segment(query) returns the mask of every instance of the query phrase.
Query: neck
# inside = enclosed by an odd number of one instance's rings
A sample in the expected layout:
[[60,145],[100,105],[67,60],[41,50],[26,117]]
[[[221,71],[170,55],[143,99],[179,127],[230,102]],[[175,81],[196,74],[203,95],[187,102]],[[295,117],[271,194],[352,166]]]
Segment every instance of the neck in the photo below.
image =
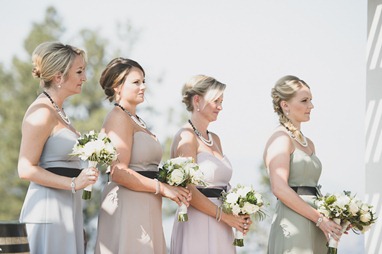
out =
[[55,103],[56,103],[59,108],[62,109],[63,101],[64,103],[65,98],[61,98],[59,94],[59,92],[58,92],[54,89],[44,89],[44,90],[51,98],[54,102]]
[[195,128],[202,134],[205,135],[207,134],[207,130],[208,128],[209,122],[200,118],[197,117],[193,114],[190,119]]

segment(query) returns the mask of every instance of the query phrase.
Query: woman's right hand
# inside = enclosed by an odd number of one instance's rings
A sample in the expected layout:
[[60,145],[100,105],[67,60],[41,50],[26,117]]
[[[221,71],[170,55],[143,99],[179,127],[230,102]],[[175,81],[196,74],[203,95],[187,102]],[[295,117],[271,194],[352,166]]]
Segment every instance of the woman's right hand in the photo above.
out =
[[96,168],[86,168],[82,170],[79,176],[75,178],[75,189],[78,190],[82,189],[88,186],[89,185],[95,184],[98,179],[99,174],[99,170]]
[[184,204],[188,207],[190,202],[192,198],[191,193],[187,188],[174,186],[164,183],[160,183],[160,191],[161,195],[170,199],[177,203],[179,206],[183,203]]
[[340,240],[340,238],[342,234],[341,229],[342,231],[342,227],[334,222],[334,221],[329,219],[324,216],[323,219],[323,220],[319,226],[319,227],[323,232],[328,241],[331,235],[336,241]]
[[223,212],[221,220],[225,223],[231,227],[232,227],[243,233],[244,235],[248,232],[249,228],[249,227],[252,223],[252,222],[249,215],[242,215],[238,216],[231,214],[227,214]]

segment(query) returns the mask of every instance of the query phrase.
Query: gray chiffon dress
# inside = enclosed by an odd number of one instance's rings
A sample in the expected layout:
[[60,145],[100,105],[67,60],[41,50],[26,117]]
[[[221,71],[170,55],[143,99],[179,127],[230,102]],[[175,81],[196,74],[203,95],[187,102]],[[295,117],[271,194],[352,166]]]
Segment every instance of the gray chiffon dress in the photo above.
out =
[[[327,254],[326,239],[324,234],[313,222],[306,218],[295,212],[278,200],[276,204],[276,210],[272,222],[269,239],[268,248],[268,254]],[[316,187],[320,176],[322,167],[320,161],[315,154],[309,155],[303,151],[296,148],[290,157],[290,172],[288,182],[289,186],[303,186]],[[311,206],[315,207],[313,203],[315,196],[311,195],[299,195],[303,200]]]
[[[64,190],[47,187],[31,182],[29,186],[21,212],[20,217],[20,222],[25,223],[27,231],[31,254],[73,254],[84,254],[84,249],[83,213],[82,208],[82,191],[78,191],[74,194],[69,190]],[[78,137],[75,133],[64,127],[48,138],[43,149],[39,164],[43,168],[59,167],[66,168],[73,168],[80,169],[83,165],[77,156],[69,156]]]
[[[232,254],[236,253],[236,250],[232,243],[234,239],[233,229],[222,221],[218,222],[215,218],[203,213],[191,206],[188,206],[188,222],[178,222],[178,210],[175,217],[174,222],[171,241],[171,254]],[[229,188],[229,182],[232,176],[232,167],[227,157],[225,156],[221,159],[218,158],[207,152],[199,152],[197,156],[196,162],[204,174],[205,180],[208,184],[208,188]],[[210,201],[219,206],[222,204],[221,200],[217,198],[209,198]]]
[[[112,181],[104,187],[99,215],[97,239],[95,253],[109,254],[127,254],[131,253],[148,254],[162,254],[166,253],[166,246],[162,223],[162,196],[151,193],[134,191],[119,185]],[[133,144],[129,168],[138,171],[158,171],[158,166],[161,160],[162,154],[162,149],[160,143],[147,133],[139,131],[134,133],[133,140]]]

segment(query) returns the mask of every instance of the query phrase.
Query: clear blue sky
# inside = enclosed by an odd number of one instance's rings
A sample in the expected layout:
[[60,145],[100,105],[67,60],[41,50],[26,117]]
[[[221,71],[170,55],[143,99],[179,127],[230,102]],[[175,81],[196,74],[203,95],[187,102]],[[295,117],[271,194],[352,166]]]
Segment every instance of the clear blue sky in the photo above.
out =
[[[165,114],[170,106],[180,114],[184,109],[180,102],[181,85],[191,76],[197,74],[211,75],[228,85],[225,95],[224,109],[217,122],[209,128],[220,135],[225,153],[230,159],[235,169],[232,183],[256,184],[257,169],[262,160],[262,151],[267,138],[277,124],[277,118],[272,109],[270,90],[277,78],[287,74],[297,75],[311,85],[315,108],[311,116],[311,121],[303,126],[303,132],[315,142],[316,152],[323,164],[322,184],[325,192],[338,192],[344,189],[364,195],[364,133],[365,87],[366,5],[368,1],[354,0],[245,0],[235,1],[203,0],[185,1],[173,0],[101,1],[87,0],[49,1],[45,0],[33,1],[0,0],[0,32],[1,36],[0,61],[7,63],[12,55],[28,58],[22,50],[22,44],[33,22],[41,21],[48,3],[53,3],[67,27],[68,43],[72,40],[72,36],[81,28],[95,28],[112,40],[117,22],[124,22],[128,19],[142,31],[140,39],[129,57],[138,61],[145,67],[148,81],[163,74],[163,84],[159,87],[148,87],[153,90],[146,102],[164,114],[159,117],[144,120],[152,122],[160,139],[175,133],[177,126],[167,126]],[[357,251],[355,246],[358,242],[347,236],[340,244]]]

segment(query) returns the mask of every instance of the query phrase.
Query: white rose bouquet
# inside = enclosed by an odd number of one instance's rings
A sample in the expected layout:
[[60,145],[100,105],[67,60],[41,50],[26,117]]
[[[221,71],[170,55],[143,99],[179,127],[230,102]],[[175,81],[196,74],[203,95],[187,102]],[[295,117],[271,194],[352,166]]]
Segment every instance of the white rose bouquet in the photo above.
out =
[[359,200],[354,198],[355,209],[353,210],[355,211],[351,219],[351,223],[353,232],[357,233],[364,233],[369,230],[372,224],[376,222],[377,218],[374,211],[373,210],[373,206],[370,205]]
[[[77,156],[84,161],[88,161],[88,167],[96,167],[99,162],[105,165],[109,165],[117,159],[116,148],[112,144],[110,138],[104,133],[97,133],[93,130],[88,133],[82,135],[78,138],[76,143],[73,148],[71,155]],[[82,198],[86,200],[91,198],[92,185],[88,185],[84,190]]]
[[[352,221],[353,216],[355,216],[358,211],[358,207],[354,199],[349,191],[344,191],[344,194],[328,194],[324,196],[318,197],[315,201],[315,205],[317,206],[317,210],[326,217],[333,220],[336,223],[342,227],[342,234],[346,231]],[[334,240],[330,235],[329,237],[328,250],[328,254],[336,254],[338,246],[338,241]]]
[[[189,184],[192,184],[200,186],[206,186],[206,183],[204,181],[204,176],[202,172],[199,168],[198,164],[194,163],[193,157],[177,157],[166,161],[159,170],[158,175],[158,180],[173,186],[178,186],[185,187]],[[187,209],[186,205],[182,204],[179,208],[178,217],[178,221],[183,222],[188,221]]]
[[[252,187],[247,186],[243,186],[239,184],[228,192],[222,192],[223,211],[227,213],[231,213],[235,215],[246,215],[244,214],[253,215],[251,214],[258,215],[259,220],[263,220],[266,215],[262,208],[265,203],[264,203],[262,195],[254,190]],[[242,232],[236,230],[233,245],[242,247],[244,244],[244,237]]]

